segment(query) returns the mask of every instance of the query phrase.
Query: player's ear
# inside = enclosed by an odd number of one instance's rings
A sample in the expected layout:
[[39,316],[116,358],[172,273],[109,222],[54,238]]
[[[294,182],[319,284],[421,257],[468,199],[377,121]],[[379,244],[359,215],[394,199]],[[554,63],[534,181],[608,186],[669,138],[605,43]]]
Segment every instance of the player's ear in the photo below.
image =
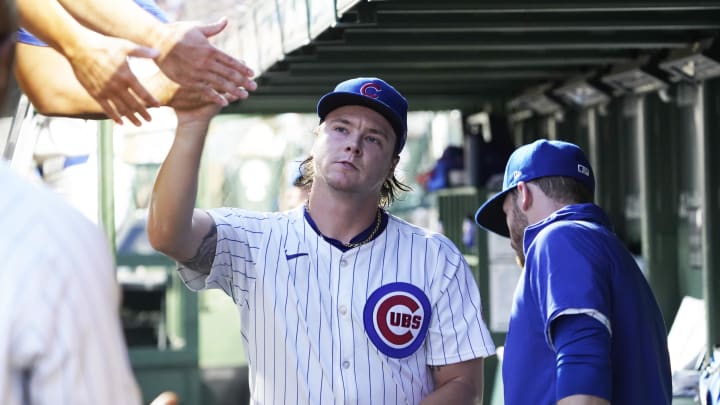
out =
[[528,184],[522,181],[520,181],[517,185],[518,199],[517,199],[520,205],[520,209],[523,211],[527,211],[532,205],[533,200],[533,196],[532,191]]
[[395,156],[392,161],[390,167],[390,168],[386,177],[386,180],[391,180],[394,176],[395,171],[396,167],[399,162],[400,158],[399,156]]

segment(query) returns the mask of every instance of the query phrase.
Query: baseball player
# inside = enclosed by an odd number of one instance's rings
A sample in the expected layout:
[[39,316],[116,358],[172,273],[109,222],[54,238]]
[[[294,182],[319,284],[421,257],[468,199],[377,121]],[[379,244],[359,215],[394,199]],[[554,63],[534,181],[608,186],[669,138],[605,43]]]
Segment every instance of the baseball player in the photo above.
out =
[[502,190],[480,207],[476,214],[477,223],[488,230],[511,239],[511,244],[524,268],[516,288],[504,353],[503,366],[504,399],[506,405],[527,404],[638,404],[659,405],[672,403],[671,374],[664,322],[653,293],[631,254],[612,231],[609,221],[602,209],[592,203],[595,183],[592,169],[584,154],[575,144],[559,141],[539,140],[516,149],[507,162]]
[[482,317],[479,290],[463,256],[448,239],[403,221],[384,210],[405,187],[393,174],[406,139],[407,103],[403,95],[379,78],[355,78],[341,83],[316,104],[320,122],[309,158],[303,164],[303,184],[311,188],[305,204],[285,212],[255,212],[236,208],[194,209],[200,158],[209,122],[218,107],[212,106],[192,111],[177,111],[178,123],[175,139],[157,177],[150,207],[148,235],[153,246],[180,262],[180,275],[190,289],[219,288],[230,296],[240,312],[243,344],[249,362],[251,402],[269,404],[471,404],[482,395],[483,358],[494,353],[494,346]]

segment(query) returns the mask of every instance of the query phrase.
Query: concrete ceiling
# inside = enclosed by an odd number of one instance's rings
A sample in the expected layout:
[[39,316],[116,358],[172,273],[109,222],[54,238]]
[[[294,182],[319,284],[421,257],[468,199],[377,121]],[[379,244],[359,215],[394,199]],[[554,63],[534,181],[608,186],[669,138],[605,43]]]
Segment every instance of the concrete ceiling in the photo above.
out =
[[598,76],[613,68],[647,58],[652,61],[662,60],[669,51],[686,48],[695,41],[717,36],[720,31],[720,1],[660,0],[607,0],[601,1],[493,0],[385,0],[356,2],[338,17],[336,25],[314,36],[307,44],[284,54],[283,58],[270,66],[257,78],[260,87],[249,99],[231,106],[225,112],[252,113],[312,112],[318,98],[344,79],[357,76],[376,76],[387,80],[407,96],[412,110],[464,109],[468,113],[485,109],[490,105],[502,109],[508,101],[529,89],[541,85],[555,86],[580,75]]

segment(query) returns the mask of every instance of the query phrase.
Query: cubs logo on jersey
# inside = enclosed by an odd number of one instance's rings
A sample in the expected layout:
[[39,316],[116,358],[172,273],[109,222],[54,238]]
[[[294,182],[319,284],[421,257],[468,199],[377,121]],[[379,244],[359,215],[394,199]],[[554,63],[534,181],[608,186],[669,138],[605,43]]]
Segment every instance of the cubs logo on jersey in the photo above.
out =
[[383,353],[389,357],[398,358],[406,357],[412,354],[422,345],[426,335],[431,315],[431,309],[429,300],[423,291],[417,287],[408,283],[397,282],[381,286],[370,295],[364,309],[364,324],[365,330],[372,343]]

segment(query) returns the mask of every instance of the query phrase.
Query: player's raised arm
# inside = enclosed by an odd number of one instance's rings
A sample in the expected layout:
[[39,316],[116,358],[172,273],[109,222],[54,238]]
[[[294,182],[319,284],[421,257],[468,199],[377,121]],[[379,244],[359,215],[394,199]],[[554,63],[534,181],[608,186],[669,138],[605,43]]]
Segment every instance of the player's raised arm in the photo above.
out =
[[178,120],[175,138],[170,150],[158,173],[151,198],[148,221],[148,237],[153,248],[198,271],[209,272],[214,256],[217,237],[213,220],[205,211],[194,208],[197,194],[199,164],[210,120],[221,108],[215,104],[209,104],[204,107],[192,110],[182,110],[176,109]]

